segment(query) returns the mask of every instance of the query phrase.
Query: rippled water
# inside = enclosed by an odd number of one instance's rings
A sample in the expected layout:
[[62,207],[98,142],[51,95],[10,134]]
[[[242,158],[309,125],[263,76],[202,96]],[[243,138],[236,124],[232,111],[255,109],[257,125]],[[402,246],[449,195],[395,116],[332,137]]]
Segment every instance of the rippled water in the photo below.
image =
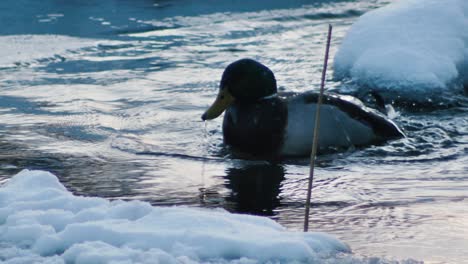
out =
[[[231,155],[222,144],[221,119],[204,124],[199,117],[216,96],[218,82],[225,66],[236,59],[248,57],[260,60],[275,72],[280,87],[294,91],[317,89],[320,77],[327,24],[333,23],[332,57],[352,23],[362,14],[387,3],[387,1],[202,1],[143,1],[107,0],[84,3],[77,1],[53,1],[35,2],[19,0],[0,2],[2,27],[0,31],[0,180],[4,181],[23,168],[53,171],[69,189],[78,194],[124,199],[142,199],[157,205],[183,205],[205,207],[221,207],[233,212],[267,215],[294,231],[302,229],[308,170],[308,159],[292,159],[279,162],[243,160]],[[454,93],[450,99],[456,103],[448,107],[418,108],[396,105],[398,115],[395,120],[405,131],[408,137],[381,145],[320,156],[314,188],[311,229],[333,234],[349,244],[356,254],[425,260],[430,263],[462,263],[468,259],[468,102],[464,94]],[[345,85],[328,78],[327,87],[338,90]]]

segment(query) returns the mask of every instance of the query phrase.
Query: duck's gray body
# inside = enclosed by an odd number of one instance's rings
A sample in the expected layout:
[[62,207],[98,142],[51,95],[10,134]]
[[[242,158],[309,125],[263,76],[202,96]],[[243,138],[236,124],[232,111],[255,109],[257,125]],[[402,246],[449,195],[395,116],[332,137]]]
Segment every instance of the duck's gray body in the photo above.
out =
[[[311,92],[300,94],[288,94],[263,100],[253,104],[234,104],[227,109],[223,124],[224,142],[241,152],[263,155],[284,156],[301,156],[310,154],[312,143],[318,94]],[[363,146],[384,141],[388,139],[402,137],[403,133],[393,122],[379,112],[365,106],[355,97],[326,94],[321,107],[320,128],[318,142],[319,151],[323,152],[355,146]]]

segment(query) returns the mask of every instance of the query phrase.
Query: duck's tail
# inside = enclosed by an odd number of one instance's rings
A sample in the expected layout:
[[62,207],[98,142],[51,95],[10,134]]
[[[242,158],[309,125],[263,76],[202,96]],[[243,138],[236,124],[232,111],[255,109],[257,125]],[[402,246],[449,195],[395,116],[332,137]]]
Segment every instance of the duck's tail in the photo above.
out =
[[383,97],[376,91],[374,90],[372,90],[368,93],[373,97],[375,101],[375,105],[377,109],[378,110],[384,114],[387,115],[388,113],[386,107],[385,101]]
[[393,118],[396,114],[395,110],[391,104],[386,104],[386,103],[384,99],[381,95],[381,94],[374,90],[372,90],[368,93],[374,98],[376,109],[382,113],[390,118]]

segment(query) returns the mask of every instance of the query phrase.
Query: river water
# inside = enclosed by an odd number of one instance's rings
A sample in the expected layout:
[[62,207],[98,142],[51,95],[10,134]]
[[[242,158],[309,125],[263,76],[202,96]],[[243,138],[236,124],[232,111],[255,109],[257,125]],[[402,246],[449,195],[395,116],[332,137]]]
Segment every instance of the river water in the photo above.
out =
[[[349,27],[363,14],[389,3],[381,0],[346,1],[256,1],[127,0],[75,1],[48,0],[44,1],[7,0],[0,3],[0,125],[0,181],[4,181],[24,168],[52,171],[75,194],[116,199],[150,201],[153,205],[222,208],[234,212],[268,216],[292,230],[302,230],[308,171],[308,159],[287,159],[279,162],[241,159],[232,155],[222,144],[221,118],[203,124],[199,117],[214,99],[222,72],[231,61],[247,57],[259,60],[274,71],[279,85],[284,90],[297,92],[318,89],[328,22],[334,25],[331,53],[332,59]],[[332,234],[349,244],[355,254],[364,256],[424,260],[428,263],[468,263],[468,102],[464,94],[454,94],[452,99],[458,103],[445,107],[421,108],[395,105],[397,114],[394,120],[406,133],[406,138],[379,145],[320,156],[314,184],[310,229]],[[337,89],[344,84],[332,79],[333,64],[327,79],[327,89]]]

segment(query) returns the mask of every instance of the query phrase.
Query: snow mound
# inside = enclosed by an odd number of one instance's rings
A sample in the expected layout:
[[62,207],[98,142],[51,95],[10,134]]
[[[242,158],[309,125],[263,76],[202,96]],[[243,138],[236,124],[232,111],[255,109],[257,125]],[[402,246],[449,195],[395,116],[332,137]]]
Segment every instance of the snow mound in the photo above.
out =
[[423,95],[436,95],[451,90],[456,84],[467,83],[468,79],[466,75],[468,68],[468,0],[406,0],[393,3],[365,14],[352,26],[343,41],[334,59],[334,77],[338,80],[350,79],[360,86],[410,97],[419,97]]
[[175,207],[154,207],[143,201],[111,201],[101,198],[74,196],[58,181],[57,177],[47,172],[23,170],[12,178],[0,188],[0,260],[8,263],[191,263],[331,263],[340,252],[350,252],[349,247],[331,236],[321,233],[305,233],[288,231],[272,220],[262,217],[232,214],[222,210],[195,209]]

